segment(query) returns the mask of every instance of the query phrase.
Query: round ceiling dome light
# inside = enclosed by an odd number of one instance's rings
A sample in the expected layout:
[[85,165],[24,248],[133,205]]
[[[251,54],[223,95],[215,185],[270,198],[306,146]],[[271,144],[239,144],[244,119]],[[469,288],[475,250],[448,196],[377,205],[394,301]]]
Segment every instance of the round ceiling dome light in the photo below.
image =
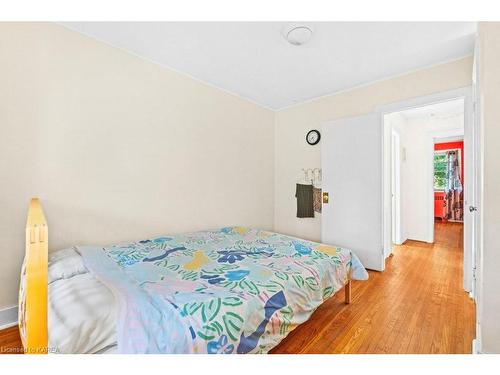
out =
[[313,31],[310,27],[302,25],[298,26],[293,26],[286,29],[284,34],[285,38],[290,44],[298,46],[305,44],[312,38]]

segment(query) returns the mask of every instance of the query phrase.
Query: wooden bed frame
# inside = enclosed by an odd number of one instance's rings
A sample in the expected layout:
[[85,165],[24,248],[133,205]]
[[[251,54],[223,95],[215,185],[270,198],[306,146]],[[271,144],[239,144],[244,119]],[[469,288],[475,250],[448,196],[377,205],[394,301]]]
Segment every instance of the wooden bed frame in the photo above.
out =
[[[38,198],[33,198],[30,203],[28,213],[26,228],[26,252],[22,272],[26,276],[21,278],[21,283],[19,297],[19,328],[25,354],[48,354],[48,321],[47,317],[48,307],[48,281],[47,277],[48,271],[48,227],[42,207]],[[351,303],[351,270],[345,285],[345,304]]]
[[26,252],[22,272],[25,276],[21,278],[19,301],[19,327],[21,339],[23,344],[24,352],[28,354],[46,354],[48,350],[48,323],[47,319],[48,285],[47,275],[48,271],[48,228],[44,213],[38,198],[33,198],[30,203],[27,217],[25,246]]

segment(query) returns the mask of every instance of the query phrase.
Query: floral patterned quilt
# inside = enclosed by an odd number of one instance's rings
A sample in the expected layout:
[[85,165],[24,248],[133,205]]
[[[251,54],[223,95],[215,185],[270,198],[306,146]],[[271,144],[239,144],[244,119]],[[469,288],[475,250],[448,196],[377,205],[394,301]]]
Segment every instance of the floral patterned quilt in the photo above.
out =
[[117,326],[118,351],[124,353],[266,353],[298,325],[306,321],[319,305],[343,287],[352,268],[356,279],[367,279],[367,274],[358,259],[350,250],[295,238],[271,232],[243,227],[230,227],[217,230],[154,238],[123,245],[107,247],[77,247],[90,271],[113,291],[118,301],[119,311]]

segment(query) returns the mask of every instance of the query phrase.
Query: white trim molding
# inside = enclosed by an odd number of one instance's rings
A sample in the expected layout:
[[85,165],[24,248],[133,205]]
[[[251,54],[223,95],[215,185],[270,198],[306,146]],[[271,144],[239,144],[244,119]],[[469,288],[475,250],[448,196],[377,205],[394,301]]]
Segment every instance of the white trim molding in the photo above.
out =
[[16,305],[14,306],[8,307],[0,310],[0,330],[14,326],[18,324],[18,306]]

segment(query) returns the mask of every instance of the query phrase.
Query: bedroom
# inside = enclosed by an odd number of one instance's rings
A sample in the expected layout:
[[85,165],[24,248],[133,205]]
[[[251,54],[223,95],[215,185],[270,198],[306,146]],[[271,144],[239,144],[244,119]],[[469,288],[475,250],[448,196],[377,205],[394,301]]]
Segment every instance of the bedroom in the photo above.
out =
[[[1,201],[2,259],[0,266],[0,317],[2,351],[82,353],[216,353],[500,353],[493,266],[499,262],[491,247],[496,222],[494,171],[497,165],[495,135],[497,80],[496,60],[500,28],[497,23],[469,22],[383,23],[357,22],[80,22],[0,22],[0,67],[2,86],[0,105],[2,178],[6,181]],[[386,261],[384,255],[386,221],[383,188],[383,132],[378,119],[388,106],[438,95],[458,95],[472,101],[475,95],[455,94],[463,88],[481,91],[484,144],[474,149],[478,158],[484,153],[484,167],[470,168],[471,176],[484,180],[484,188],[473,199],[482,200],[481,221],[473,225],[484,233],[476,276],[481,293],[467,294],[462,285],[462,262],[451,257],[446,265],[421,258],[420,244],[408,244]],[[141,305],[134,322],[156,321],[129,334],[134,321],[124,319],[123,298]],[[43,207],[45,219],[35,217],[25,245],[27,208],[33,196],[32,216]],[[472,135],[464,135],[464,144],[475,141],[477,115],[468,125]],[[420,269],[439,269],[426,279]],[[453,276],[452,281],[439,278],[440,272]],[[316,210],[311,195],[318,188]],[[118,266],[123,278],[113,278]]]

